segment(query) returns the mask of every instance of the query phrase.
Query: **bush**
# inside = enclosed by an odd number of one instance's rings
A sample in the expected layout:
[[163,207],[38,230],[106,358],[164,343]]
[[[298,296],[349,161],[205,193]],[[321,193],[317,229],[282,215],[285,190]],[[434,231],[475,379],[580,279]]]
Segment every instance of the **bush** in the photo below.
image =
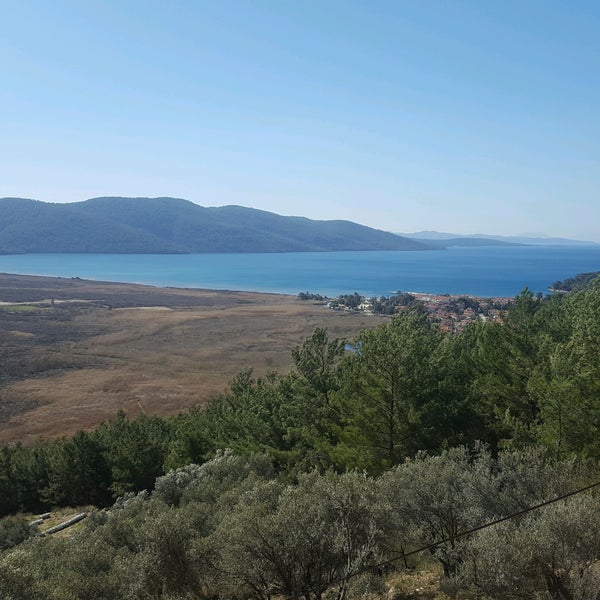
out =
[[22,518],[17,516],[11,516],[0,520],[0,553],[10,549],[18,545],[24,541],[40,532],[37,526],[31,525]]

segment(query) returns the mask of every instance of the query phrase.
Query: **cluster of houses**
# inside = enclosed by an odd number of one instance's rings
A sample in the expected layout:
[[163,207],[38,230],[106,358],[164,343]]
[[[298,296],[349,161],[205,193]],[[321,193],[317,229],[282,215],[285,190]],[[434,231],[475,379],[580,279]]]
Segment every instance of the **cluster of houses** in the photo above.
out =
[[469,323],[478,319],[487,320],[493,320],[501,322],[510,304],[515,299],[498,297],[492,298],[468,296],[419,294],[413,294],[422,305],[432,320],[438,323],[441,330],[451,332],[460,331]]
[[[341,310],[353,312],[359,312],[370,315],[393,314],[407,310],[416,303],[422,307],[432,322],[438,323],[441,330],[448,332],[456,332],[461,330],[469,323],[478,319],[487,320],[501,321],[514,298],[494,297],[492,298],[445,294],[441,295],[417,293],[404,294],[387,298],[367,298],[361,297],[359,303],[355,296],[341,296],[331,301],[327,302],[327,306],[335,310]],[[344,301],[351,298],[351,302]]]

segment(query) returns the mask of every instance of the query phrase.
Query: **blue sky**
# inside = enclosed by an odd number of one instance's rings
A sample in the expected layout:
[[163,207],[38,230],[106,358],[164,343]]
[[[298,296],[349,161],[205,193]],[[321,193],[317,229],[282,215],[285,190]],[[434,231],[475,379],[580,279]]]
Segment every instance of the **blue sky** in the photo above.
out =
[[600,3],[577,1],[362,1],[346,0],[210,1],[1,1],[2,31],[0,38],[0,196],[20,196],[55,202],[75,201],[102,195],[182,197],[207,206],[234,204],[320,219],[342,218],[393,231],[437,230],[504,234],[538,232],[600,241]]

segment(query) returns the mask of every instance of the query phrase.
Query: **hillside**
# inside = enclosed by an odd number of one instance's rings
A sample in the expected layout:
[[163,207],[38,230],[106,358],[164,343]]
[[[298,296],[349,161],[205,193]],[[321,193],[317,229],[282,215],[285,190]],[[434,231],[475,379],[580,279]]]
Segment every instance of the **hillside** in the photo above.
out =
[[589,288],[593,281],[599,277],[600,277],[600,272],[596,271],[596,272],[581,273],[571,278],[568,278],[563,281],[557,281],[552,284],[549,289],[554,292],[558,292],[567,293],[579,291]]
[[[355,317],[338,316],[338,326],[322,327],[326,307],[284,297],[146,288],[149,304],[163,298],[167,305],[137,310],[107,309],[103,302],[109,289],[117,302],[137,304],[141,286],[42,278],[3,276],[12,295],[47,298],[46,289],[72,293],[79,303],[50,302],[2,306],[7,365],[32,371],[11,374],[14,379],[27,375],[38,394],[38,405],[25,407],[23,393],[14,394],[12,423],[44,423],[42,410],[64,430],[86,413],[100,425],[44,442],[20,436],[21,443],[0,446],[0,588],[3,600],[110,598],[260,600],[269,598],[461,600],[597,600],[600,587],[599,556],[600,504],[598,494],[600,356],[597,331],[600,320],[600,279],[578,292],[538,298],[526,289],[513,300],[500,321],[484,320],[458,333],[444,333],[415,305],[381,320],[372,316],[354,338],[331,337],[328,330],[343,334]],[[227,388],[198,406],[196,394],[204,388],[196,375],[223,343],[230,347],[218,362],[238,367]],[[55,386],[59,358],[64,378],[73,375],[68,362],[77,361],[81,385]],[[53,533],[47,521],[88,514],[78,526]],[[48,403],[50,394],[62,402],[69,388],[73,404],[61,419]],[[118,393],[132,419],[123,412],[101,420],[98,409],[117,408]],[[39,373],[42,355],[33,347],[46,331],[46,374]],[[171,411],[184,383],[191,410]],[[253,354],[263,371],[254,373],[245,361]],[[83,303],[79,292],[103,304]],[[62,337],[48,336],[52,322]],[[16,343],[22,348],[21,358],[14,360]]]
[[526,244],[511,242],[489,238],[461,237],[452,237],[454,238],[438,239],[420,239],[429,245],[440,249],[444,249],[452,247],[486,247],[509,246],[522,246]]
[[475,234],[461,235],[447,232],[429,231],[421,231],[413,233],[402,233],[398,234],[411,239],[418,240],[432,245],[479,246],[504,245],[543,245],[592,246],[597,245],[595,242],[562,238],[544,236],[543,234],[524,234],[516,236],[507,236],[484,234]]
[[103,197],[75,203],[56,204],[17,198],[0,198],[0,254],[29,253],[198,253],[221,252],[286,252],[376,250],[411,250],[432,249],[426,243],[364,226],[348,221],[317,221],[299,217],[287,217],[268,212],[239,206],[203,207],[182,199],[166,198],[133,198]]

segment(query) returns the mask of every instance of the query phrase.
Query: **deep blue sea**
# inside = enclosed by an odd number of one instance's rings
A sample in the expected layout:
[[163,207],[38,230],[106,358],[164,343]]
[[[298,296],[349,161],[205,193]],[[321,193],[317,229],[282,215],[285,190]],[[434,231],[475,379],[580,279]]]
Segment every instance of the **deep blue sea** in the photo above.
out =
[[545,291],[554,281],[572,276],[581,272],[600,271],[600,245],[587,247],[577,246],[533,246],[462,248],[434,251],[390,251],[260,254],[129,255],[99,254],[32,254],[0,256],[0,272],[81,278],[110,281],[144,283],[150,285],[272,292],[296,294],[302,290],[330,296],[356,291],[367,296],[390,295],[398,290],[433,293],[467,294],[481,296],[513,296],[527,286],[534,291]]

